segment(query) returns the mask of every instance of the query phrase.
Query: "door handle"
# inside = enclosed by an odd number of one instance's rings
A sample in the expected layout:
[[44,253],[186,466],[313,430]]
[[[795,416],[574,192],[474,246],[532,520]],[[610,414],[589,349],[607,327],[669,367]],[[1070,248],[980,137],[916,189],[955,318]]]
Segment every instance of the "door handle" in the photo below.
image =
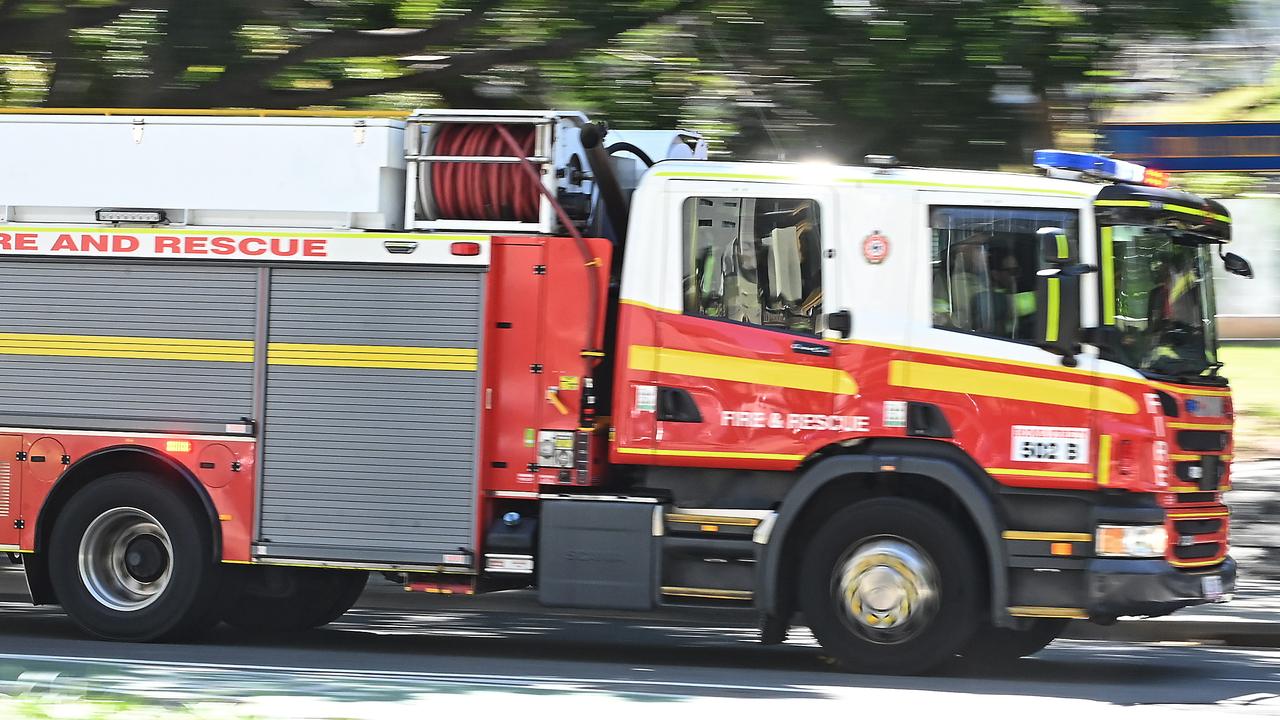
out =
[[791,345],[792,352],[799,354],[803,354],[824,357],[829,357],[832,353],[832,348],[827,345],[819,343],[799,341],[794,341]]

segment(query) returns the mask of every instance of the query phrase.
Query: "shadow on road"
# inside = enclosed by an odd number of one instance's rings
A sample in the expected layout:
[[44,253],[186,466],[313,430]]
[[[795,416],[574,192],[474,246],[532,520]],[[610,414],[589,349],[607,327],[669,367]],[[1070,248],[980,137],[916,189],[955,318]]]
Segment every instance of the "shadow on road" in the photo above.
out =
[[1086,700],[1118,705],[1216,704],[1275,700],[1280,684],[1280,654],[1266,651],[1064,641],[1033,658],[1003,669],[977,668],[958,662],[927,678],[848,675],[834,670],[803,632],[792,644],[773,648],[756,644],[754,629],[743,625],[514,613],[425,608],[418,611],[359,609],[327,628],[288,636],[249,634],[222,625],[202,641],[186,645],[139,645],[88,641],[58,610],[0,603],[0,639],[9,654],[0,653],[0,686],[11,692],[31,692],[33,672],[45,691],[176,702],[264,697],[323,698],[336,702],[415,702],[426,697],[495,691],[535,695],[598,694],[639,701],[715,698],[794,700],[840,699],[856,693],[943,692],[958,698],[1031,697]]

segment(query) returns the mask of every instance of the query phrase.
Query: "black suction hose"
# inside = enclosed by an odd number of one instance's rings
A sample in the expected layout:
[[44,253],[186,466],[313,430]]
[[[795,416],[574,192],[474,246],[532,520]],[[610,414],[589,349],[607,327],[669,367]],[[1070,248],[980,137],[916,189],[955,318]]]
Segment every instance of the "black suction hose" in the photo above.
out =
[[637,156],[647,167],[651,167],[655,164],[648,154],[633,144],[625,141],[619,141],[608,146],[605,151],[608,155],[612,155],[618,152],[629,152]]
[[596,183],[614,234],[614,245],[613,264],[615,268],[620,267],[625,241],[628,222],[628,206],[619,182],[613,170],[609,155],[603,146],[604,131],[596,124],[586,124],[581,131],[581,140],[593,178]]

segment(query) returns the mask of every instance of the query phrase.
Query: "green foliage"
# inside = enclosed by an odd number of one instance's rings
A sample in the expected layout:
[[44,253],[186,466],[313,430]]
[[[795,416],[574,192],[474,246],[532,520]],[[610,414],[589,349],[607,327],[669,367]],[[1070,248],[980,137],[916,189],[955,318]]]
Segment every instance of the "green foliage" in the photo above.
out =
[[1106,60],[1119,45],[1155,33],[1195,34],[1227,23],[1233,0],[942,0],[406,0],[360,0],[304,3],[285,0],[80,0],[9,0],[0,4],[0,95],[11,104],[203,107],[398,106],[416,103],[509,107],[583,107],[619,126],[684,126],[711,134],[714,148],[742,156],[854,159],[868,152],[896,153],[911,162],[991,167],[1024,159],[1024,149],[1052,141],[1054,127],[1049,97],[1054,90],[1083,81],[1106,83]]
[[1230,380],[1237,423],[1234,438],[1236,459],[1280,458],[1280,387],[1275,382],[1275,369],[1280,359],[1280,346],[1259,344],[1247,345],[1226,345],[1220,351],[1219,358],[1224,364],[1221,373]]

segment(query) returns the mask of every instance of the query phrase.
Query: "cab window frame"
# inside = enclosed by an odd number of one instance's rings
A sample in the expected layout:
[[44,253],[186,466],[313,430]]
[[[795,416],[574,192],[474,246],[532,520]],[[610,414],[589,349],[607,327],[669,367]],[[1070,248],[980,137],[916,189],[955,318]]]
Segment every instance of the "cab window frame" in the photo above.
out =
[[[682,315],[808,338],[821,338],[825,335],[824,282],[827,269],[824,262],[822,204],[816,197],[761,194],[747,195],[688,194],[680,203],[681,233],[680,252],[681,256],[680,303]],[[773,210],[752,207],[752,227],[765,215],[789,212],[802,216],[795,223],[773,226],[767,234],[754,229],[755,283],[755,310],[760,313],[760,322],[707,312],[708,303],[701,290],[710,278],[698,274],[699,266],[711,261],[722,279],[730,277],[724,274],[725,258],[708,258],[704,251],[715,251],[714,245],[701,246],[698,230],[720,221],[719,217],[702,218],[698,211],[705,207],[724,203],[727,208],[736,203],[739,226],[734,229],[735,238],[719,250],[741,246],[744,222],[742,205],[746,201],[772,204]],[[810,309],[791,318],[807,318],[808,327],[800,327],[780,321],[766,322],[765,317],[779,308],[769,308],[764,293],[771,292],[779,298],[770,275],[771,249],[786,256],[785,246],[773,246],[768,243],[769,239],[777,240],[776,231],[800,227],[795,234],[795,253],[791,255],[789,271],[796,273],[786,282],[799,287],[794,306],[783,303],[781,310]],[[740,271],[744,253],[728,258],[735,271]],[[727,292],[719,300],[727,308]],[[787,205],[794,206],[788,210],[777,209]]]
[[[930,264],[929,280],[930,324],[931,329],[1006,342],[1038,347],[1043,344],[1035,329],[1035,307],[1024,315],[1031,328],[1024,338],[938,323],[937,305],[939,301],[938,293],[939,231],[957,231],[953,228],[939,228],[936,219],[938,211],[981,211],[1008,216],[1023,212],[1022,221],[1029,221],[1033,225],[1062,227],[1073,246],[1080,247],[1083,217],[1081,209],[1075,207],[942,202],[928,204],[927,209],[927,223],[929,250],[927,257]],[[1018,248],[1026,258],[1034,258],[1035,262],[1029,276],[1032,280],[1029,288],[1014,293],[1013,306],[1017,304],[1016,296],[1025,293],[1035,297],[1039,290],[1038,285],[1042,280],[1034,274],[1046,267],[1035,232],[1016,232],[1024,237],[1018,243],[1023,246]],[[1057,215],[1066,222],[1035,221],[1034,215],[1048,216]],[[945,275],[950,291],[954,273],[953,268],[945,268]],[[1014,306],[1012,322],[1016,324],[1023,321]],[[992,230],[991,233],[1014,234],[1008,230]],[[954,295],[949,295],[950,308],[954,308]],[[989,264],[984,269],[989,275],[993,268]],[[986,292],[990,293],[992,285],[988,282]],[[983,249],[991,246],[989,239]],[[954,313],[949,309],[948,317]]]

